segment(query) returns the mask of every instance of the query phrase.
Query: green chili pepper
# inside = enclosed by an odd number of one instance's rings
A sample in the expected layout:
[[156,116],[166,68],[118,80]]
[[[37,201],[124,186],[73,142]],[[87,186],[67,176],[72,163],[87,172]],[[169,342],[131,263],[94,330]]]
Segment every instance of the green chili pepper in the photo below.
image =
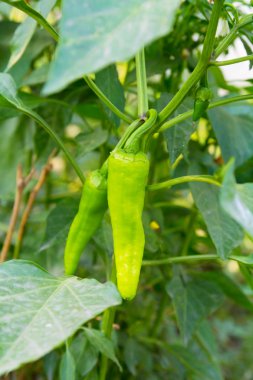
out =
[[[78,211],[71,225],[66,244],[64,256],[65,268],[65,273],[69,275],[75,274],[81,255],[87,244],[98,228],[102,221],[104,214],[108,207],[107,198],[107,162],[105,162],[102,169],[91,172],[84,185]],[[144,121],[139,119],[134,121],[127,129],[127,130],[117,145],[115,149],[123,146],[126,142],[128,138]]]
[[212,97],[212,93],[210,89],[206,87],[201,87],[197,90],[194,104],[193,121],[195,121],[199,120],[201,116],[203,116],[204,113],[207,109],[209,105],[211,97]]
[[108,201],[113,231],[114,249],[118,289],[122,297],[129,300],[134,298],[138,286],[145,241],[144,232],[142,222],[142,213],[144,204],[145,190],[148,178],[149,168],[149,161],[146,154],[140,150],[145,148],[142,143],[144,134],[150,133],[156,120],[157,114],[155,110],[149,110],[149,117],[146,122],[137,129],[129,138],[123,148],[112,152],[108,160]]
[[64,255],[65,273],[69,275],[74,274],[77,268],[81,254],[89,241],[101,223],[105,212],[107,209],[107,179],[105,174],[99,170],[97,170],[92,172],[87,178],[83,188],[81,200],[79,205],[79,209],[71,225],[68,236]]

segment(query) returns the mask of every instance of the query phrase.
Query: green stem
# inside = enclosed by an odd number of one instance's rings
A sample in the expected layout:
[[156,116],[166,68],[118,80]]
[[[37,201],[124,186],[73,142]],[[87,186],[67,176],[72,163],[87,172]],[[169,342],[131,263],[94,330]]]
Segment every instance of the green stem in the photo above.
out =
[[90,88],[106,106],[116,115],[121,119],[125,121],[126,123],[131,124],[133,120],[133,119],[119,110],[107,97],[95,83],[94,81],[87,76],[83,76],[83,78],[87,84]]
[[44,119],[41,118],[38,114],[31,110],[26,108],[27,107],[21,106],[23,107],[18,108],[18,110],[25,114],[39,124],[50,136],[60,148],[63,151],[71,165],[82,182],[83,184],[85,180],[85,178],[81,169],[74,158],[71,154],[67,149],[65,145],[59,137],[52,129],[47,123]]
[[211,61],[209,65],[212,66],[224,66],[231,65],[242,62],[246,61],[250,60],[249,61],[253,60],[253,54],[247,56],[231,59],[232,60],[218,61]]
[[148,185],[147,188],[150,191],[154,191],[172,187],[173,186],[184,183],[189,182],[203,182],[211,184],[218,186],[221,186],[221,184],[211,176],[205,175],[192,175],[188,176],[184,176],[177,178],[171,179],[160,183],[156,183],[151,185]]
[[201,255],[191,255],[185,256],[171,257],[162,259],[154,260],[145,260],[142,262],[142,266],[152,266],[169,265],[177,263],[187,263],[203,261],[220,260],[220,259],[217,255],[213,254],[205,254]]
[[148,100],[147,85],[146,72],[145,59],[145,55],[144,48],[137,53],[135,58],[136,64],[136,74],[137,82],[138,104],[138,113],[140,117],[145,116],[148,110]]
[[136,153],[140,150],[140,145],[142,145],[142,150],[145,150],[145,146],[147,141],[148,136],[150,135],[157,118],[157,111],[154,109],[150,109],[148,112],[148,117],[143,124],[138,127],[130,136],[127,140],[125,144],[124,148],[127,152],[131,152]]
[[237,33],[240,28],[249,24],[253,21],[253,14],[248,14],[250,15],[246,15],[240,19],[240,20],[233,28],[230,32],[220,43],[216,49],[214,53],[214,57],[215,59],[221,54],[225,51],[226,51],[230,44],[234,41],[237,36]]
[[[104,334],[107,338],[110,338],[111,336],[115,315],[115,307],[111,307],[104,312],[103,317],[101,329]],[[108,358],[104,355],[102,355],[101,359],[101,363],[99,380],[105,380],[106,378],[108,367]],[[110,279],[110,281],[116,284],[116,271],[115,262],[113,259],[113,264]]]
[[[209,105],[208,109],[212,109],[221,106],[240,101],[244,101],[246,100],[253,99],[253,94],[249,94],[245,95],[242,95],[234,97],[224,99],[214,102]],[[193,110],[190,110],[175,117],[163,124],[159,131],[161,132],[172,127],[177,124],[193,116]]]
[[19,1],[2,0],[2,2],[6,3],[24,12],[29,16],[36,20],[38,24],[44,28],[51,35],[54,40],[58,42],[59,38],[59,36],[55,29],[52,27],[42,15],[30,6],[25,2],[23,1],[22,3]]
[[196,85],[204,73],[208,66],[210,58],[212,53],[215,40],[215,36],[219,18],[222,8],[223,4],[223,0],[215,0],[214,4],[204,43],[203,50],[199,61],[197,65],[192,73],[187,80],[165,108],[160,112],[159,116],[159,120],[160,124],[172,114],[181,103],[184,99],[193,86]]

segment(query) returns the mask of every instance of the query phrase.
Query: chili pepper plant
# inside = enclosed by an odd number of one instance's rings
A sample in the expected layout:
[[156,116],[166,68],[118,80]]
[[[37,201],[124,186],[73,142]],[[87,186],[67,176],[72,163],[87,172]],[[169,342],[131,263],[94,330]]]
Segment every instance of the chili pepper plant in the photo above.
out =
[[1,0],[0,5],[0,336],[0,375],[2,380],[118,380],[123,379],[168,380],[253,380],[253,309],[253,81],[252,70],[253,22],[252,1],[194,0],[61,0]]

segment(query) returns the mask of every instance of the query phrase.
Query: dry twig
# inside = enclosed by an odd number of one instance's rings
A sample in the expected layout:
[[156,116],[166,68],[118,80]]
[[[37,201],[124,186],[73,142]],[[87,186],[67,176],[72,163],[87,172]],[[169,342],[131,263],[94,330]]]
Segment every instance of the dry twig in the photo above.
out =
[[48,160],[46,164],[43,168],[41,172],[38,180],[36,184],[31,192],[27,202],[27,204],[23,213],[20,224],[18,232],[17,240],[14,253],[14,258],[17,259],[19,255],[20,250],[22,243],[24,233],[27,222],[33,206],[34,202],[39,191],[43,185],[46,179],[48,174],[51,170],[52,169],[52,165],[50,164],[51,158],[55,155],[55,151],[53,151]]
[[32,169],[26,178],[23,177],[21,164],[20,166],[20,163],[17,168],[16,179],[16,191],[14,204],[8,230],[7,233],[2,249],[0,256],[0,262],[2,262],[6,260],[11,242],[13,233],[14,231],[18,216],[20,207],[21,204],[23,191],[31,179],[34,173],[34,169]]

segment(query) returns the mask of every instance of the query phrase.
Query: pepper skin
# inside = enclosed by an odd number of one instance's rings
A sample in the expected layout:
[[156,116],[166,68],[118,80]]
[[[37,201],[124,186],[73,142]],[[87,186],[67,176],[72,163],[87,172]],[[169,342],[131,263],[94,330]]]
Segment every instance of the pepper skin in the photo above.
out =
[[116,265],[117,283],[119,291],[122,297],[129,300],[133,299],[136,294],[140,273],[144,248],[145,240],[144,232],[142,222],[142,213],[144,204],[145,190],[148,178],[149,168],[149,161],[145,153],[141,152],[137,153],[127,153],[122,150],[117,150],[111,154],[108,160],[108,201],[111,218],[113,232],[115,261]]
[[71,225],[66,244],[64,256],[65,272],[68,276],[74,274],[77,268],[81,254],[89,241],[101,223],[105,212],[107,209],[107,181],[106,176],[100,172],[100,169],[92,172],[87,178],[83,188],[81,200],[79,205],[79,209]]

